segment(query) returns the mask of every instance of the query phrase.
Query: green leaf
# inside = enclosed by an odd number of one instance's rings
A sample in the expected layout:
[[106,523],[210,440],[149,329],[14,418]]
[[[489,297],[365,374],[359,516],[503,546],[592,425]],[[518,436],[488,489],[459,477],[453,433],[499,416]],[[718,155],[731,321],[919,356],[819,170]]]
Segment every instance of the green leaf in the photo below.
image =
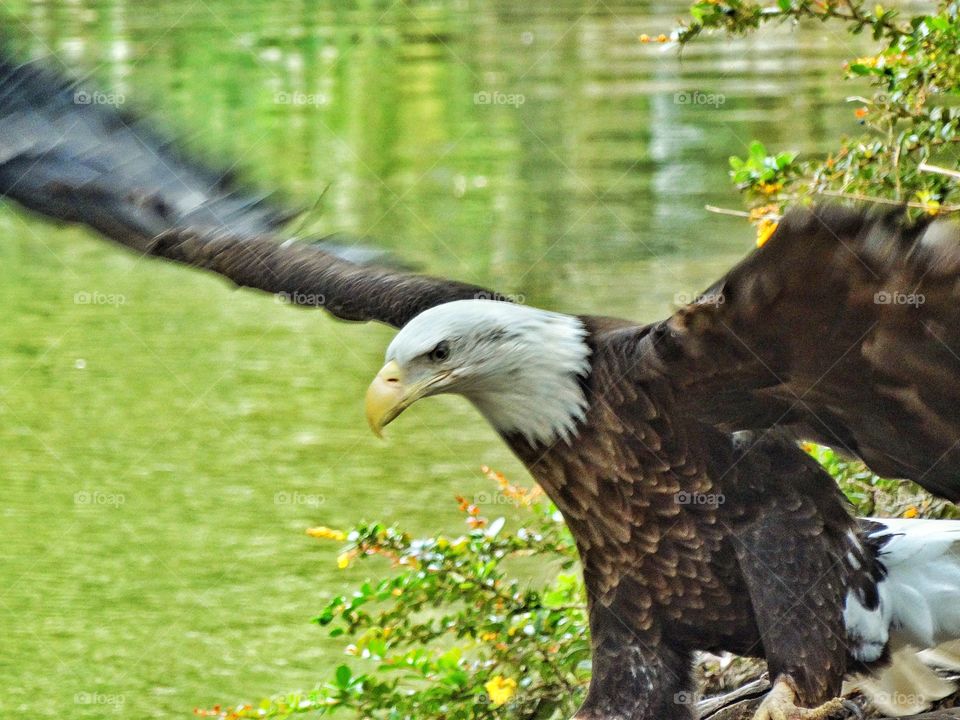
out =
[[352,676],[352,671],[347,665],[341,665],[336,668],[335,677],[336,685],[340,688],[345,689],[349,687]]

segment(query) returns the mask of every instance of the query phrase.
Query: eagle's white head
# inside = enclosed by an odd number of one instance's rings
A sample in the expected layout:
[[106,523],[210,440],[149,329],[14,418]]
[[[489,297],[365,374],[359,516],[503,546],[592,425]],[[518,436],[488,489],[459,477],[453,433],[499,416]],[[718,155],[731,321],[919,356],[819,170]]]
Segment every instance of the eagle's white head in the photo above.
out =
[[458,393],[468,398],[500,433],[524,435],[531,444],[548,444],[560,439],[569,440],[586,414],[587,402],[580,380],[589,373],[589,350],[583,323],[574,317],[506,302],[479,299],[450,302],[424,311],[403,327],[386,350],[386,363],[367,392],[367,417],[372,429],[379,435],[382,428],[419,398],[442,393]]

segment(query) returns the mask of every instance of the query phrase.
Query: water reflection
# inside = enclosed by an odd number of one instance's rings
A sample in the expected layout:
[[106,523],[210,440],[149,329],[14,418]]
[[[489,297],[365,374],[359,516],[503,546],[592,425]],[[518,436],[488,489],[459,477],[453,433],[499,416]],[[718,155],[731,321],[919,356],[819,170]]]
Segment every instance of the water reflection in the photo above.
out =
[[545,305],[652,317],[668,310],[674,293],[702,286],[735,255],[749,247],[749,231],[735,220],[705,215],[703,204],[738,204],[726,178],[726,159],[757,136],[772,146],[819,153],[836,133],[857,129],[842,99],[852,89],[836,80],[839,64],[855,50],[847,36],[822,26],[768,32],[748,40],[704,39],[684,52],[638,43],[637,35],[670,29],[684,2],[622,4],[571,2],[547,5],[494,2],[329,4],[314,2],[261,3],[248,1],[205,4],[72,2],[34,5],[18,16],[29,30],[19,36],[36,53],[52,47],[70,64],[90,68],[115,91],[162,108],[162,115],[214,156],[241,157],[246,170],[262,183],[277,185],[307,207],[327,188],[310,228],[320,232],[346,231],[373,237],[432,270],[507,288]]

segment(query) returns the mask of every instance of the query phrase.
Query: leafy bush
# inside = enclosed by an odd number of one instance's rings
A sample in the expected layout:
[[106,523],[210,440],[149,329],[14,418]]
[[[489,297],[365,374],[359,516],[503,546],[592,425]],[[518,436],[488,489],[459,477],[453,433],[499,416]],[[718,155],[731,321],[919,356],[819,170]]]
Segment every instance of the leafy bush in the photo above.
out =
[[960,68],[960,1],[939,2],[935,12],[902,19],[900,10],[857,0],[780,0],[774,4],[742,0],[697,2],[691,9],[692,19],[673,32],[673,38],[683,46],[705,31],[720,29],[733,33],[746,33],[766,23],[811,20],[844,23],[851,34],[871,33],[880,46],[874,55],[850,59],[843,71],[847,80],[867,81],[869,93],[849,98],[856,106],[852,111],[865,128],[861,135],[842,138],[835,150],[824,156],[800,157],[785,151],[770,153],[759,141],[752,144],[747,158],[731,157],[731,177],[744,194],[761,242],[773,231],[769,223],[786,205],[822,196],[908,206],[921,213],[942,214],[960,210],[957,167],[960,108],[957,103]]
[[[582,698],[589,678],[589,650],[584,591],[573,541],[558,512],[538,491],[513,486],[500,474],[486,470],[504,498],[523,510],[524,524],[508,531],[503,517],[489,521],[466,499],[456,498],[468,527],[462,536],[415,539],[399,529],[376,523],[359,525],[346,532],[323,527],[307,531],[318,538],[346,542],[336,562],[342,569],[355,562],[389,563],[393,573],[378,582],[365,582],[350,594],[332,599],[315,621],[347,641],[345,653],[355,661],[340,665],[327,683],[309,693],[274,698],[255,705],[196,711],[200,715],[222,718],[283,718],[302,713],[323,716],[338,712],[364,718],[403,719],[569,718]],[[531,567],[551,568],[552,579],[535,585],[526,578]]]
[[[196,711],[198,715],[226,719],[340,715],[388,720],[402,720],[569,717],[584,695],[589,676],[589,647],[584,594],[574,543],[555,508],[535,491],[518,488],[496,473],[488,472],[502,494],[525,510],[520,526],[508,530],[502,517],[489,521],[470,503],[458,498],[468,528],[462,536],[415,539],[403,531],[377,523],[359,525],[347,531],[313,528],[313,536],[346,543],[337,561],[342,568],[357,562],[390,563],[392,574],[332,600],[315,620],[345,642],[348,661],[337,668],[328,681],[311,692],[274,697],[258,704]],[[772,4],[740,0],[715,0],[694,4],[689,22],[656,40],[686,43],[708,30],[744,33],[772,21],[820,20],[845,23],[852,34],[869,31],[881,46],[877,54],[849,61],[845,76],[869,80],[872,95],[856,99],[856,114],[865,127],[862,136],[842,139],[834,152],[824,157],[799,157],[788,150],[772,152],[756,141],[745,158],[731,158],[731,178],[743,192],[761,240],[771,232],[784,205],[824,194],[909,204],[919,211],[936,214],[957,210],[957,174],[928,169],[932,162],[955,166],[960,109],[953,107],[960,75],[960,2],[942,2],[934,13],[903,19],[897,11],[852,0],[780,0]],[[880,479],[859,463],[845,461],[823,448],[809,445],[808,450],[834,475],[860,514],[954,516],[956,509],[902,483]],[[530,581],[530,568],[556,570],[548,581]],[[700,676],[717,686],[715,666]]]

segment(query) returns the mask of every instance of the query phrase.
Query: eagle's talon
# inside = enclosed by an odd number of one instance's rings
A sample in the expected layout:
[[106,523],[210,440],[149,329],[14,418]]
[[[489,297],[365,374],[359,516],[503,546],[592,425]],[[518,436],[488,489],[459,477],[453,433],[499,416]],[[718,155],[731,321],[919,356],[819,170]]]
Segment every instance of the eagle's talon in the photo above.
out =
[[814,708],[800,707],[796,705],[796,692],[787,680],[779,679],[763,701],[754,716],[752,720],[827,720],[834,717],[847,710],[846,702],[841,698],[834,698]]
[[847,713],[857,720],[864,720],[865,716],[864,710],[860,705],[853,701],[845,698],[846,699],[842,699],[842,703]]

